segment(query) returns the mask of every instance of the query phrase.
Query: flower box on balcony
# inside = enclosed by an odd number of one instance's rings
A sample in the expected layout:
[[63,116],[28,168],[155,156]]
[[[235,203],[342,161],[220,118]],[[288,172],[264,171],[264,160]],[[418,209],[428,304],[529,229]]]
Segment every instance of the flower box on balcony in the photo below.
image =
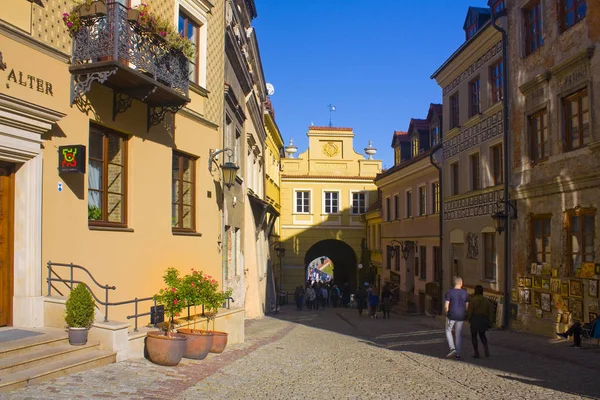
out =
[[94,1],[88,5],[86,4],[81,5],[78,9],[79,17],[86,17],[98,15],[106,15],[107,11],[107,7],[105,1]]
[[138,22],[140,21],[140,11],[137,9],[128,9],[127,13],[127,17],[128,21],[137,23]]

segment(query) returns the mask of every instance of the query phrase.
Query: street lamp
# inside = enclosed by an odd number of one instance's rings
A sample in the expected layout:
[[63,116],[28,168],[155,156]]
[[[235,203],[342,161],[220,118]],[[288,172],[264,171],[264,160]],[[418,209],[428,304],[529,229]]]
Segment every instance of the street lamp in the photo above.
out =
[[363,267],[362,263],[358,263],[360,264],[357,264],[357,289],[360,288],[360,269],[361,271]]
[[[394,239],[390,241],[390,244],[399,244],[401,248],[402,258],[406,261],[408,260],[410,249],[414,249],[418,246],[418,242],[409,240],[403,241],[399,241]],[[398,254],[395,254],[395,251],[392,251],[392,259],[394,255],[398,256]]]
[[[225,185],[229,188],[233,185],[239,168],[235,163],[229,161],[224,163],[220,166],[223,176],[223,181]],[[209,171],[212,171],[212,164],[215,163],[219,167],[216,161],[218,155],[225,152],[231,157],[232,157],[234,153],[232,149],[228,148],[219,150],[215,150],[211,149],[209,152],[209,156],[208,167]]]
[[[506,226],[509,215],[502,211],[499,211],[491,215],[496,231],[500,234],[506,230]],[[513,210],[512,216],[510,216],[511,219],[517,219],[518,217],[516,205],[514,200],[510,200],[506,201],[502,200],[497,203],[497,206],[503,203],[508,204],[509,208]]]
[[500,233],[499,228],[506,232],[504,243],[504,261],[505,265],[504,278],[504,289],[502,319],[502,325],[504,329],[509,329],[509,309],[511,301],[510,296],[511,265],[510,260],[510,252],[511,230],[507,224],[510,208],[512,207],[515,213],[513,218],[516,218],[516,209],[509,199],[509,172],[510,167],[509,152],[509,127],[508,114],[509,110],[508,101],[509,97],[508,82],[508,41],[506,29],[508,25],[508,20],[507,11],[504,2],[500,2],[493,0],[488,0],[488,5],[491,9],[491,17],[492,27],[498,31],[502,37],[502,91],[503,113],[503,172],[504,188],[503,193],[504,213],[495,213],[493,216],[496,226],[496,230]]

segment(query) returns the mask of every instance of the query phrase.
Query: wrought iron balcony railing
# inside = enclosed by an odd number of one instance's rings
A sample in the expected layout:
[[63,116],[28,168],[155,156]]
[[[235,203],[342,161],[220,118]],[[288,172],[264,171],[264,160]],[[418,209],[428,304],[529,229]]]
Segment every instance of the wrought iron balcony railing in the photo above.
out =
[[73,34],[72,64],[69,69],[72,75],[71,103],[74,103],[91,89],[93,82],[98,82],[112,88],[115,94],[113,104],[113,119],[119,113],[125,111],[131,104],[132,97],[145,102],[148,106],[148,127],[157,124],[163,119],[166,112],[176,113],[182,106],[189,102],[188,94],[189,82],[189,61],[181,51],[169,48],[166,41],[159,36],[142,28],[135,22],[128,19],[128,9],[117,2],[109,2],[106,14],[99,14],[81,17],[82,29]]

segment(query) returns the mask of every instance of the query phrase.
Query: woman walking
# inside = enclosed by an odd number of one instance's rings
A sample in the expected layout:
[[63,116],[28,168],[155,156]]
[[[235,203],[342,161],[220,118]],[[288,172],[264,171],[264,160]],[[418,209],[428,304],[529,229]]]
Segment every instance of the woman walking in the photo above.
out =
[[489,351],[486,332],[492,325],[492,305],[490,301],[483,296],[483,288],[481,285],[477,285],[474,290],[474,294],[469,303],[467,314],[467,319],[470,324],[471,332],[471,338],[474,351],[474,358],[479,358],[478,342],[477,337],[478,335],[483,345],[485,357],[489,357]]

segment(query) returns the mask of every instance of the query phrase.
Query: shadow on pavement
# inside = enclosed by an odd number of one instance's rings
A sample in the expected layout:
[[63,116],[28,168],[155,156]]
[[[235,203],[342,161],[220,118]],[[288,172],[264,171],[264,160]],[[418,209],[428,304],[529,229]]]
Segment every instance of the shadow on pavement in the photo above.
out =
[[472,375],[467,379],[472,381],[479,374],[485,374],[510,381],[518,381],[545,388],[592,398],[600,398],[600,348],[572,349],[569,342],[509,331],[492,330],[488,332],[491,358],[483,357],[482,344],[478,343],[482,358],[476,359],[472,357],[473,353],[468,323],[463,328],[463,335],[461,360],[446,359],[448,349],[442,321],[431,317],[393,314],[389,319],[374,319],[364,315],[360,317],[356,309],[344,308],[331,308],[299,311],[293,305],[283,306],[280,313],[270,315],[270,317],[357,338],[360,343],[403,353],[414,362],[427,366],[432,372],[444,375],[452,375],[454,369],[460,368],[461,372]]

